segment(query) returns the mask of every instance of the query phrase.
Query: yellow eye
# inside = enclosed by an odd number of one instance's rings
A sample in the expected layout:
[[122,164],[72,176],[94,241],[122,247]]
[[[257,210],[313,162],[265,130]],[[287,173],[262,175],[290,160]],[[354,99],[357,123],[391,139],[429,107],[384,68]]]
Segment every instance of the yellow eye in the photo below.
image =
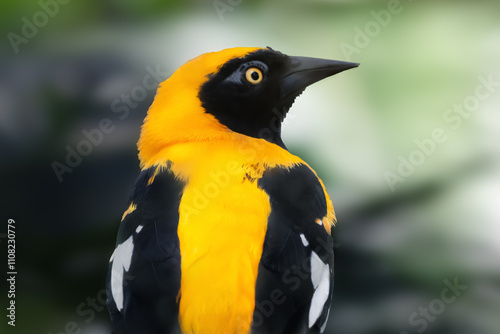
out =
[[262,81],[263,77],[261,70],[255,67],[252,67],[246,71],[246,80],[252,84],[258,84]]

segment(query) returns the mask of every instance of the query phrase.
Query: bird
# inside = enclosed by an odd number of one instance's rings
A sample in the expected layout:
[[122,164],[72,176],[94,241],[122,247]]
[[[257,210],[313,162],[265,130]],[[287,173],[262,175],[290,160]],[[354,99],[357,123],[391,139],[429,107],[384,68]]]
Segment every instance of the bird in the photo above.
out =
[[201,55],[185,63],[160,85],[142,125],[138,146],[141,171],[119,226],[115,248],[110,259],[106,285],[108,309],[114,333],[213,334],[311,334],[324,332],[330,311],[333,289],[334,246],[332,228],[336,222],[334,207],[323,183],[314,170],[302,159],[289,152],[281,137],[281,125],[294,101],[309,85],[340,72],[357,67],[357,63],[317,58],[290,56],[268,47],[235,47]]

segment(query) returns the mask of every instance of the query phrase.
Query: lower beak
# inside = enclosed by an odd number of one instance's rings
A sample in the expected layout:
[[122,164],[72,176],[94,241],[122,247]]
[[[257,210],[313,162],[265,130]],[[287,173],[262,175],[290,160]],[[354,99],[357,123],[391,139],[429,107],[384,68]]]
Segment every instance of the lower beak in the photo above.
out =
[[291,98],[294,98],[303,92],[306,87],[325,78],[349,69],[354,68],[359,66],[359,63],[355,63],[332,60],[306,57],[290,57],[290,62],[280,82],[280,94],[281,100],[287,100]]

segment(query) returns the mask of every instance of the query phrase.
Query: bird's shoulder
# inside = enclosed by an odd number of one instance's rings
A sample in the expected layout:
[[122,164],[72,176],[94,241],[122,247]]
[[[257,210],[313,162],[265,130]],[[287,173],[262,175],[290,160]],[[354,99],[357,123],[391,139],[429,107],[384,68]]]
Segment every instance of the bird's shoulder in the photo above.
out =
[[[132,194],[129,201],[129,206],[123,215],[118,234],[117,241],[117,245],[134,235],[138,240],[140,235],[144,235],[161,233],[160,227],[173,227],[177,225],[178,215],[177,213],[184,185],[183,181],[179,179],[171,169],[171,162],[166,163],[153,166],[143,169],[137,178],[135,184]],[[164,250],[164,252],[170,253],[170,250]],[[157,247],[165,247],[158,244]]]
[[333,285],[333,240],[330,229],[335,219],[333,207],[322,182],[313,170],[304,161],[288,167],[278,165],[266,170],[258,182],[259,186],[268,194],[271,207],[257,281],[256,303],[264,304],[279,292],[282,301],[275,309],[275,319],[281,319],[278,323],[267,318],[260,312],[255,312],[253,334],[274,332],[281,333],[320,332],[324,330],[331,302]]
[[170,163],[144,168],[136,181],[129,207],[124,214],[119,228],[116,247],[111,258],[107,281],[108,305],[115,329],[118,333],[133,332],[169,332],[178,325],[177,316],[177,297],[180,286],[180,254],[178,237],[176,232],[179,218],[178,209],[184,184],[171,170]]
[[[297,249],[296,245],[288,240],[280,240],[284,238],[294,238],[300,241],[299,244],[306,244],[317,252],[323,262],[328,263],[332,255],[333,242],[331,236],[331,227],[336,221],[333,206],[322,182],[313,169],[304,162],[299,162],[290,167],[276,166],[266,169],[258,182],[258,186],[268,194],[271,206],[266,243],[269,249],[264,252],[273,253],[273,249],[277,247],[280,249],[279,253],[283,253],[283,244]],[[270,261],[266,264],[275,269],[292,265],[297,262],[298,258],[290,259],[289,263],[280,263],[288,258],[286,257],[271,256],[279,261]],[[296,251],[291,251],[288,257],[293,257]]]

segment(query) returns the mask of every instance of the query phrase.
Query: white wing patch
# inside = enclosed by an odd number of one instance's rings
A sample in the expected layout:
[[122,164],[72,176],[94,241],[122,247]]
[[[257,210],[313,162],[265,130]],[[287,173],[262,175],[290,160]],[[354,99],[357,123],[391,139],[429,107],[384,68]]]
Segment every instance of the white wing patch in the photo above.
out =
[[306,247],[310,244],[309,243],[304,234],[300,234],[300,237],[304,246]]
[[133,241],[133,236],[130,236],[127,240],[117,246],[113,253],[109,262],[113,261],[112,265],[111,280],[111,290],[113,298],[118,309],[120,312],[123,308],[123,282],[124,272],[129,270],[130,268],[134,246]]
[[[311,302],[309,313],[309,329],[313,326],[320,316],[324,308],[326,302],[328,298],[330,291],[330,269],[329,265],[324,263],[317,254],[313,251],[311,254],[311,280],[315,289]],[[322,327],[322,331],[324,330]]]
[[323,262],[317,254],[316,252],[312,251],[311,256],[311,278],[313,285],[314,289],[317,289],[322,279],[324,270],[328,271],[329,267],[328,265],[323,263]]

